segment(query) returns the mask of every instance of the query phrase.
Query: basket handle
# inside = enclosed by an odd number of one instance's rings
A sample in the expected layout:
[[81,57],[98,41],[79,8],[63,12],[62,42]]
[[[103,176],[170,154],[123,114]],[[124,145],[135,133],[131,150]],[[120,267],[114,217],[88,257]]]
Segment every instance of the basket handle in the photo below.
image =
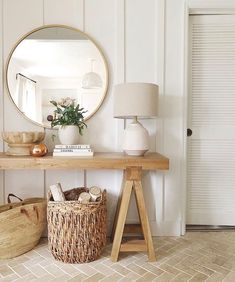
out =
[[33,206],[33,210],[36,214],[36,222],[35,220],[31,218],[29,213],[25,208],[21,208],[20,211],[21,213],[25,214],[28,219],[35,225],[37,225],[39,222],[39,217],[38,208],[35,206]]
[[22,199],[15,195],[11,193],[9,195],[8,193],[7,202],[10,203],[11,203],[11,201],[10,197],[14,197],[21,201],[24,201]]

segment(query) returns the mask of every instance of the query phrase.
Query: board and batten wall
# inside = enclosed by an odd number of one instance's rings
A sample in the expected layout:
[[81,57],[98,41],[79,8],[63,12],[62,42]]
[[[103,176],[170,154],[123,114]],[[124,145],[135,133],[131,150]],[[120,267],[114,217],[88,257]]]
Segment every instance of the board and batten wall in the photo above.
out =
[[[178,66],[182,66],[183,56],[182,52],[183,32],[176,30],[178,24],[182,25],[184,6],[184,0],[95,0],[0,0],[0,53],[1,74],[0,79],[0,131],[21,131],[42,130],[21,115],[10,100],[4,78],[7,59],[10,52],[15,43],[25,34],[33,29],[46,24],[62,24],[72,26],[85,32],[95,39],[101,48],[107,60],[109,71],[109,87],[107,96],[98,112],[87,122],[88,128],[80,142],[91,144],[97,152],[108,151],[121,151],[121,143],[125,121],[113,119],[113,85],[124,82],[146,82],[157,83],[160,87],[160,111],[158,119],[142,121],[151,135],[151,151],[157,151],[169,157],[170,161],[170,170],[166,172],[157,171],[145,172],[143,178],[144,191],[153,235],[180,235],[182,231],[182,221],[183,215],[181,189],[181,157],[183,153],[182,140],[182,100],[183,87],[182,70]],[[8,193],[14,193],[23,198],[33,196],[45,196],[49,185],[59,181],[65,190],[73,187],[97,185],[108,190],[108,204],[109,226],[111,226],[122,179],[122,172],[110,170],[54,170],[45,171],[39,170],[7,170],[0,173],[0,203],[5,202]],[[138,218],[134,201],[132,201],[128,216],[128,222],[136,222]],[[54,146],[51,136],[57,132],[46,129],[46,143],[51,150]],[[0,150],[4,151],[7,147],[0,138]]]

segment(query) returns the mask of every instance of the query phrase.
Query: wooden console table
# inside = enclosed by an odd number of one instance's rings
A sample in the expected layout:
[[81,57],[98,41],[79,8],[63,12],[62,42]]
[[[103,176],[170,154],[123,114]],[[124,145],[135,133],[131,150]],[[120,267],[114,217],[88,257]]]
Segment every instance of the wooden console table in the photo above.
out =
[[[47,156],[39,158],[28,156],[8,156],[4,153],[0,153],[0,169],[4,170],[8,169],[12,170],[17,169],[41,169],[45,170],[50,169],[120,169],[124,170],[124,183],[122,191],[119,198],[119,203],[117,208],[113,230],[114,240],[111,255],[111,261],[117,261],[118,259],[119,252],[140,251],[147,251],[150,262],[156,260],[151,233],[143,193],[141,181],[141,176],[142,170],[169,170],[169,160],[165,157],[157,153],[149,153],[142,157],[138,157],[128,156],[122,153],[95,153],[93,157],[57,157]],[[132,190],[134,190],[143,234],[144,236],[144,240],[136,240],[121,244],[122,237],[124,232],[125,222],[129,205]],[[136,228],[129,228],[128,232],[132,231]]]

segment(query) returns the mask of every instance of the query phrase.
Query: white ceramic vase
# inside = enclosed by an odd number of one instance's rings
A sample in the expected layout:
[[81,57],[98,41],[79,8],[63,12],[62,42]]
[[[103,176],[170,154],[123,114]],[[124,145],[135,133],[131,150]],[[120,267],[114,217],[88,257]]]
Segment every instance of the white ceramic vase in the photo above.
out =
[[61,144],[66,145],[74,145],[78,144],[79,140],[79,130],[77,126],[75,125],[67,125],[65,126],[61,126],[58,130],[58,136],[61,143]]

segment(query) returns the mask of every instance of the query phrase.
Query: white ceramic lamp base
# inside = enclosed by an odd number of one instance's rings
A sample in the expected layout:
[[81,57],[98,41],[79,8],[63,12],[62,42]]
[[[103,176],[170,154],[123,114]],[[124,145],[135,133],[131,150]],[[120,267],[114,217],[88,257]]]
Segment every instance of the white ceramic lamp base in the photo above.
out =
[[138,121],[134,120],[133,122],[128,125],[124,132],[123,150],[126,154],[136,156],[141,156],[145,154],[149,149],[149,136],[148,132]]

